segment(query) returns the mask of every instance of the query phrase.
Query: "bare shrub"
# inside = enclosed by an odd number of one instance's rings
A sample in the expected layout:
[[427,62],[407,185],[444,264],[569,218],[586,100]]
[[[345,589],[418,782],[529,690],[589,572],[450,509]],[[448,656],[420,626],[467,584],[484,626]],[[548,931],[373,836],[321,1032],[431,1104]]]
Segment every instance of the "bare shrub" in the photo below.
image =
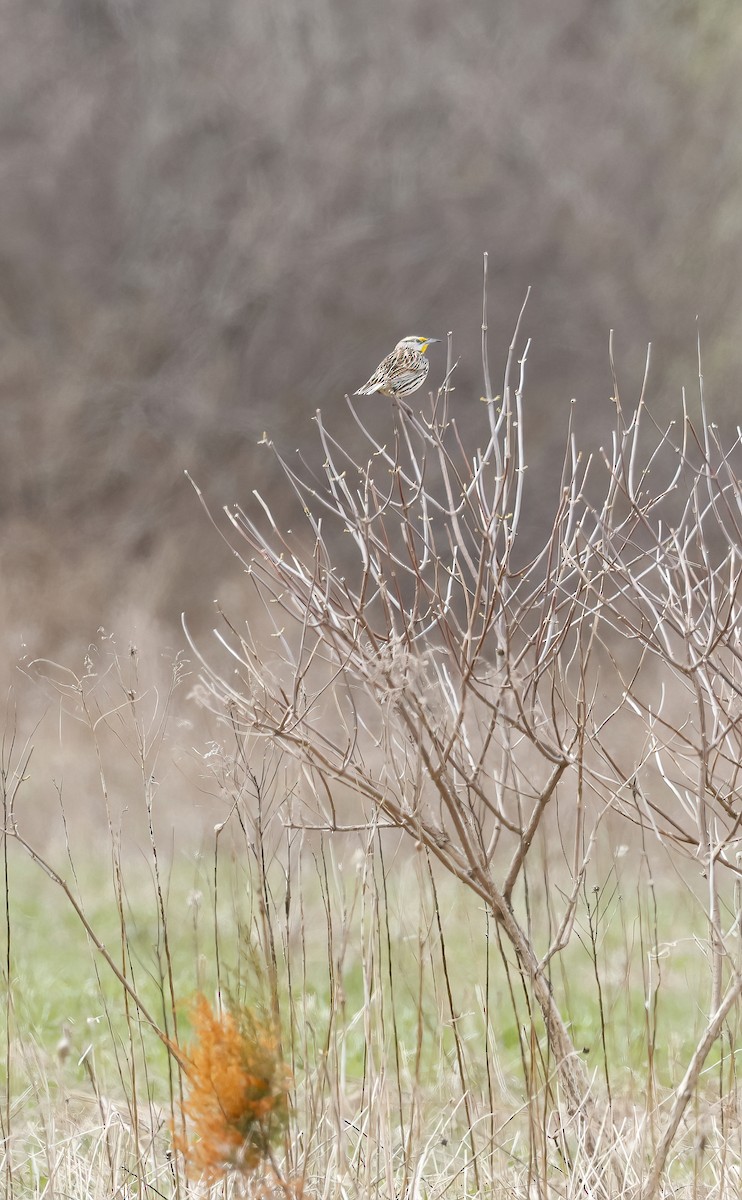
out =
[[[316,412],[323,473],[275,454],[306,521],[304,533],[283,532],[261,495],[251,509],[228,509],[239,555],[265,619],[257,625],[227,621],[217,635],[225,655],[223,668],[205,661],[200,697],[254,740],[268,740],[298,763],[297,792],[313,810],[310,819],[295,805],[288,819],[339,829],[336,795],[341,788],[366,802],[360,820],[389,822],[403,831],[484,901],[515,955],[522,979],[540,1011],[549,1042],[543,1078],[556,1069],[565,1128],[579,1129],[588,1151],[587,1177],[602,1188],[602,1143],[614,1164],[616,1145],[562,1014],[550,977],[553,962],[570,940],[587,865],[609,812],[637,826],[683,873],[688,859],[706,874],[710,973],[705,1032],[673,1103],[646,1185],[646,1196],[658,1187],[673,1137],[709,1049],[742,988],[730,941],[737,919],[723,917],[721,873],[737,874],[742,667],[739,642],[740,528],[739,436],[728,450],[719,445],[701,397],[700,424],[684,408],[679,425],[655,426],[643,393],[629,418],[615,386],[616,425],[601,465],[581,460],[576,434],[570,430],[554,520],[548,538],[534,558],[521,556],[518,538],[527,499],[523,396],[528,344],[518,352],[518,327],[508,353],[501,397],[493,395],[488,361],[485,302],[482,349],[485,396],[479,433],[464,439],[457,417],[469,398],[453,391],[452,348],[444,384],[421,414],[394,403],[386,441],[372,436],[363,405],[348,404],[367,447],[367,457],[354,456]],[[567,882],[558,899],[547,898],[555,922],[549,932],[531,926],[528,897],[549,881],[528,866],[535,839],[553,810],[550,830],[561,838]],[[341,541],[353,545],[355,569],[337,567]],[[598,504],[588,494],[588,472],[604,481]]]

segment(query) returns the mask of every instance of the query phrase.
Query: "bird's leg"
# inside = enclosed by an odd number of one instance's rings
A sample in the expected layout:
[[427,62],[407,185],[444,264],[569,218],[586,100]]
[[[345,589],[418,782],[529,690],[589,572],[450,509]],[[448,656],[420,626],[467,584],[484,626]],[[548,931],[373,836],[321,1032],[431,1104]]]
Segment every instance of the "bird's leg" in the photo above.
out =
[[435,440],[421,422],[414,412],[405,401],[396,396],[392,396],[393,403],[397,406],[400,411],[400,415],[404,414],[417,434],[431,445],[436,446],[437,444]]
[[392,397],[393,401],[413,422],[415,419],[413,411],[402,399],[395,395]]

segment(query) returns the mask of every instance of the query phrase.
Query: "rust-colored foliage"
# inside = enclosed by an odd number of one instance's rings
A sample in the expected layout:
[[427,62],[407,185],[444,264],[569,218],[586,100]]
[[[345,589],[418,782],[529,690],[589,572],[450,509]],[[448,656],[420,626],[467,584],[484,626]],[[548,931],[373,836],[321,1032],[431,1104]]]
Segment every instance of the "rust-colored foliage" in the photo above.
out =
[[211,1183],[232,1171],[248,1174],[270,1164],[270,1147],[285,1125],[288,1114],[289,1074],[280,1057],[278,1040],[274,1026],[248,1008],[217,1015],[203,995],[198,995],[192,1005],[192,1022],[195,1034],[194,1043],[184,1054],[189,1093],[183,1110],[192,1127],[190,1139],[175,1133],[175,1147],[182,1151],[190,1165]]

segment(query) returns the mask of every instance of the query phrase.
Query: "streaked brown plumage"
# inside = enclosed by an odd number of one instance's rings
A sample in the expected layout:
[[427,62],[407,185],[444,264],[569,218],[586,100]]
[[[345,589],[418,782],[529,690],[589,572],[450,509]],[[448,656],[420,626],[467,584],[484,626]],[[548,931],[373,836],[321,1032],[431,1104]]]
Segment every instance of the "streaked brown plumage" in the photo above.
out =
[[417,390],[427,377],[429,366],[425,353],[429,345],[440,340],[418,336],[407,336],[400,341],[392,352],[385,357],[369,380],[354,393],[358,395],[368,395],[379,393],[396,398],[405,396]]

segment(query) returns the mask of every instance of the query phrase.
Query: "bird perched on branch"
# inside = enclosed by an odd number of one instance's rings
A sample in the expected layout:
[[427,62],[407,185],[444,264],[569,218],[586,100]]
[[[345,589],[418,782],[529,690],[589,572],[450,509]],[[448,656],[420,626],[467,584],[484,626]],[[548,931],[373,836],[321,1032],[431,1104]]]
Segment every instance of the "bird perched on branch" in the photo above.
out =
[[398,342],[394,350],[384,358],[368,381],[356,391],[354,395],[370,395],[378,392],[397,399],[416,391],[423,383],[429,371],[429,363],[425,355],[428,346],[441,340],[417,336],[407,336]]

